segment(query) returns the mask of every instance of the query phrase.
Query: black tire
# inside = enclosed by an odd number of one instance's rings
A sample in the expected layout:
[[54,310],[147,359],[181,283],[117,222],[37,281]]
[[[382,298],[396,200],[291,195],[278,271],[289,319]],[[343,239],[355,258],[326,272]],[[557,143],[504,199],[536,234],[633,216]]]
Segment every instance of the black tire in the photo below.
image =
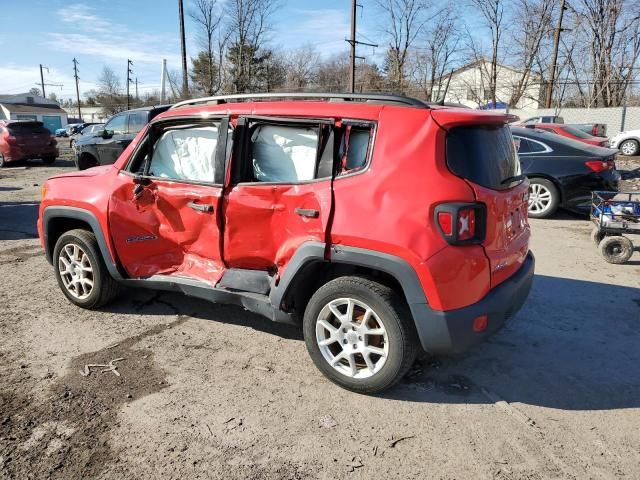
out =
[[47,156],[49,157],[44,157],[42,158],[42,162],[47,165],[53,164],[56,160],[56,157],[54,156]]
[[80,170],[84,170],[93,167],[98,166],[98,161],[91,154],[85,153],[79,157],[77,164],[78,162],[78,169]]
[[[529,199],[529,204],[528,215],[532,218],[547,218],[553,215],[557,211],[560,201],[560,195],[558,189],[552,181],[542,178],[530,178]],[[548,203],[544,205],[544,208],[536,209],[534,202],[536,198],[534,193],[538,187],[541,192],[548,192],[550,196]]]
[[[94,233],[84,230],[76,229],[63,233],[56,243],[53,254],[53,261],[56,278],[61,289],[67,298],[77,306],[88,309],[96,309],[110,302],[119,293],[119,284],[112,278],[107,270],[103,260]],[[63,248],[67,246],[71,247],[75,244],[82,249],[88,258],[90,266],[93,271],[91,275],[92,287],[89,294],[84,298],[77,298],[65,284],[60,269],[61,262],[60,258]]]
[[0,155],[0,168],[3,168],[5,165],[5,158],[1,153]]
[[640,143],[633,139],[627,139],[620,143],[619,148],[620,152],[624,155],[629,156],[637,156],[640,152]]
[[633,244],[631,240],[622,236],[607,236],[599,244],[601,254],[608,263],[617,264],[622,264],[628,261],[631,257],[633,253]]
[[[307,349],[316,367],[331,381],[351,391],[367,394],[379,392],[389,388],[401,379],[407,372],[415,360],[417,351],[417,335],[411,315],[404,301],[389,287],[368,279],[359,277],[340,277],[325,284],[315,292],[306,307],[303,323],[303,332]],[[316,327],[320,315],[330,302],[346,298],[351,299],[371,308],[377,317],[386,333],[388,348],[386,359],[378,371],[365,378],[354,378],[340,372],[330,365],[320,349],[316,335]],[[346,348],[339,341],[332,345],[341,351]],[[341,331],[347,331],[337,327],[338,334],[342,335]],[[372,345],[366,339],[363,344]],[[359,353],[354,353],[354,363],[356,358]],[[364,361],[364,357],[360,353],[360,358]],[[371,354],[367,355],[371,362]],[[362,364],[363,369],[369,369]],[[347,335],[353,335],[350,331]],[[378,357],[378,363],[382,357]]]
[[605,234],[596,226],[594,226],[591,232],[590,236],[592,241],[595,245],[599,245],[601,241],[605,238]]

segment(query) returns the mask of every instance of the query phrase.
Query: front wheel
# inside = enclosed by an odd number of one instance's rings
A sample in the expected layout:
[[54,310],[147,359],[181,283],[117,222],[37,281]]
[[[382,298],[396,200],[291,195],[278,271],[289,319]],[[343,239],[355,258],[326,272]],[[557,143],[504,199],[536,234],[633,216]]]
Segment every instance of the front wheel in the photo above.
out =
[[610,236],[604,238],[600,243],[600,250],[603,257],[608,263],[617,264],[622,264],[628,261],[631,257],[633,253],[633,244],[631,240],[622,236]]
[[388,287],[371,280],[359,277],[340,277],[329,282],[316,291],[306,307],[303,323],[304,338],[309,353],[314,363],[323,374],[336,384],[359,393],[374,393],[382,391],[390,387],[401,379],[414,362],[417,349],[415,328],[406,305],[398,295]]
[[117,282],[110,275],[102,259],[95,235],[85,230],[77,229],[66,232],[60,236],[54,248],[53,259],[56,277],[59,285],[66,297],[76,305],[88,309],[95,309],[104,305],[113,299],[119,290]]
[[529,190],[528,213],[531,218],[547,218],[554,214],[558,207],[560,198],[558,190],[554,184],[549,180],[541,178],[531,178]]
[[619,148],[622,154],[626,156],[634,156],[640,154],[640,144],[638,141],[631,139],[623,141],[620,145]]

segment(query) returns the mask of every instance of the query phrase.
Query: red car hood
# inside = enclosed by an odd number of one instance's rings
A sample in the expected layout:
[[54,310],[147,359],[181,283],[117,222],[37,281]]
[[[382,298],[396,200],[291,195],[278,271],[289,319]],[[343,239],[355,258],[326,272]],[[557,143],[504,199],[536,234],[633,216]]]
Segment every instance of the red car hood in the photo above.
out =
[[102,166],[99,166],[80,171],[76,171],[64,173],[50,177],[50,179],[64,178],[67,177],[92,177],[102,175],[106,173],[115,166],[112,165],[106,165]]

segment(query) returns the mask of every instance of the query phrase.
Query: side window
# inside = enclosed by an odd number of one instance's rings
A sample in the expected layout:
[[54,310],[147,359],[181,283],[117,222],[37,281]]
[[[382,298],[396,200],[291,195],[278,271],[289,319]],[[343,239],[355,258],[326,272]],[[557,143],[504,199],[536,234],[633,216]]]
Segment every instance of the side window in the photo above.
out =
[[522,154],[531,153],[531,151],[529,143],[527,139],[521,137],[513,136],[514,140],[514,145],[518,154]]
[[127,117],[126,113],[121,115],[118,115],[112,118],[105,126],[105,130],[112,130],[116,134],[122,134],[126,132],[127,124],[126,126]]
[[338,176],[356,171],[365,167],[367,162],[372,136],[372,127],[368,125],[367,126],[353,125],[346,125],[342,133],[339,153],[339,157],[341,161]]
[[219,129],[219,124],[210,125],[192,125],[170,127],[161,132],[153,147],[153,152],[148,171],[148,176],[177,180],[186,180],[213,183],[215,176],[215,154],[218,141]]
[[248,181],[295,183],[311,180],[315,178],[319,139],[319,131],[317,127],[260,124],[251,130],[250,146],[249,150],[253,179]]
[[147,112],[133,112],[128,115],[128,132],[135,134],[139,132],[144,126],[147,122]]
[[544,144],[534,141],[529,141],[530,148],[530,152],[533,153],[538,153],[547,151],[548,149]]

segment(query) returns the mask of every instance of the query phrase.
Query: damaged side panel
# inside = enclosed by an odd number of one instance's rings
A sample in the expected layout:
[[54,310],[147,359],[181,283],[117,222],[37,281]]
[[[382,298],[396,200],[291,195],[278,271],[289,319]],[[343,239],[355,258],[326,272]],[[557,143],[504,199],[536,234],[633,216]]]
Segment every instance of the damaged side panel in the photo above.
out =
[[228,192],[224,216],[225,225],[224,242],[225,248],[224,259],[229,268],[257,269],[277,271],[279,275],[298,247],[303,243],[310,240],[324,242],[331,209],[331,181],[328,179],[304,184],[292,185],[237,185]]
[[[222,275],[223,271],[220,247],[218,209],[222,188],[214,186],[193,185],[155,179],[138,198],[134,198],[134,185],[132,176],[121,174],[117,177],[121,185],[114,191],[110,204],[110,221],[113,240],[121,262],[130,276],[134,278],[143,278],[158,274],[167,274],[192,277],[215,285]],[[193,204],[212,207],[210,211],[193,208]]]

